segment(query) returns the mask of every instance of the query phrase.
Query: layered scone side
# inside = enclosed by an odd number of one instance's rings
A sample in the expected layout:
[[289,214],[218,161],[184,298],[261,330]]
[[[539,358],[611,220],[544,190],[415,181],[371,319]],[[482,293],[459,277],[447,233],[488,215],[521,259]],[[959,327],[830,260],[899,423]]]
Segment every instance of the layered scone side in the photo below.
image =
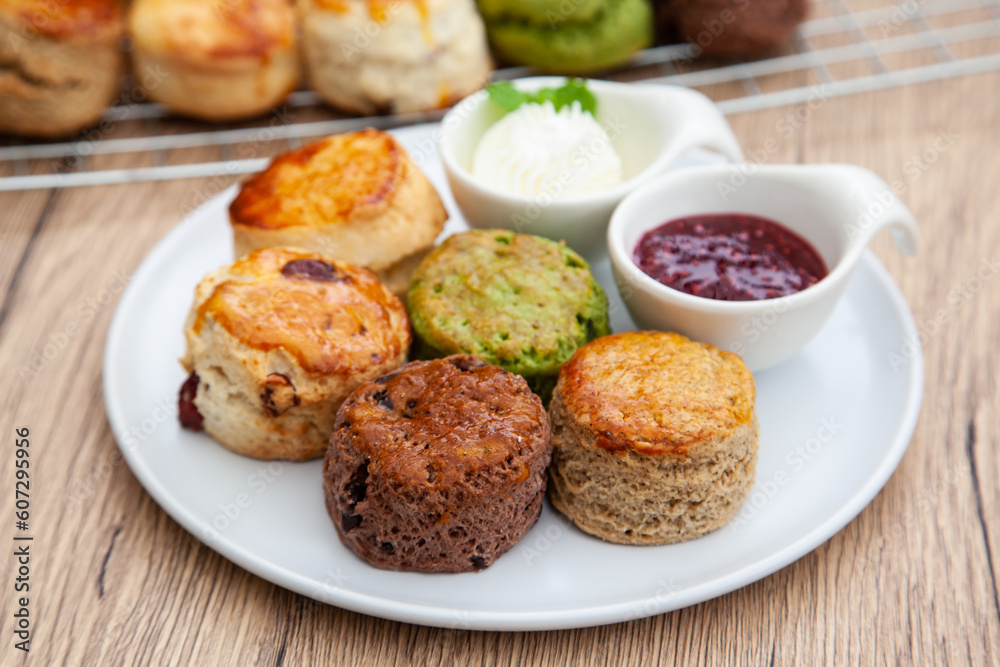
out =
[[0,5],[0,131],[42,137],[57,137],[72,134],[98,122],[106,106],[112,102],[119,89],[119,79],[125,63],[117,45],[123,30],[123,13],[117,0],[63,0],[59,2],[40,0],[1,0]]
[[502,230],[475,230],[450,236],[424,259],[413,278],[407,299],[418,343],[415,353],[424,358],[465,352],[525,377],[532,389],[547,401],[562,365],[580,345],[610,332],[607,297],[584,259],[564,245],[544,238]]
[[342,406],[324,465],[324,490],[327,509],[344,544],[369,563],[379,568],[428,572],[464,572],[485,569],[523,537],[540,516],[551,452],[549,424],[544,408],[522,378],[465,354],[437,360],[412,362],[397,371],[359,387]]
[[129,30],[134,42],[133,56],[136,72],[154,71],[162,73],[146,89],[150,99],[163,103],[176,113],[206,120],[233,120],[258,115],[276,106],[297,87],[300,77],[295,12],[290,0],[134,0],[129,11]]
[[549,494],[554,506],[584,531],[612,542],[627,544],[664,544],[691,539],[715,530],[733,518],[753,485],[758,448],[759,428],[754,406],[755,392],[752,376],[738,356],[672,333],[632,332],[602,338],[581,348],[563,368],[550,407],[554,451]]
[[187,350],[181,364],[195,377],[196,387],[188,387],[205,431],[224,446],[240,453],[258,458],[300,460],[321,457],[327,446],[338,407],[356,386],[404,364],[410,342],[409,323],[401,302],[365,269],[293,248],[266,248],[208,275],[199,285],[185,327]]
[[390,134],[369,128],[363,131],[334,135],[277,157],[268,168],[245,182],[229,209],[236,256],[267,246],[288,245],[306,248],[336,259],[362,265],[374,271],[398,294],[404,294],[412,271],[443,229],[448,214],[436,190],[398,142]]
[[364,114],[403,113],[447,107],[488,83],[492,66],[482,21],[471,0],[297,0],[303,28],[303,46],[311,85],[329,104],[344,110]]

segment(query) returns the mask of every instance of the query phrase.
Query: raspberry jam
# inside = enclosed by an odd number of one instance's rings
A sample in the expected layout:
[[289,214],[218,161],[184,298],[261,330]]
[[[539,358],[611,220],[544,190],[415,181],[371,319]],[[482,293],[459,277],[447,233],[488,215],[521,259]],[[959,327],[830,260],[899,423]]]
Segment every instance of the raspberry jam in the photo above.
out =
[[644,234],[634,249],[634,260],[641,270],[664,285],[692,295],[726,301],[762,300],[785,296],[806,289],[827,275],[827,267],[818,253],[806,240],[777,222],[751,215],[728,213],[691,216],[669,221]]

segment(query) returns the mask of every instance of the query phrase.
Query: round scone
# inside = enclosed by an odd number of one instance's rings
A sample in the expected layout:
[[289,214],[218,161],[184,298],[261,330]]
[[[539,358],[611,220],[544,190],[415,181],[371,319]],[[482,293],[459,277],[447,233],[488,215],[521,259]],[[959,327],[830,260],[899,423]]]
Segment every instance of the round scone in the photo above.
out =
[[547,401],[562,365],[580,345],[609,333],[607,297],[584,259],[563,244],[540,237],[500,230],[475,230],[450,236],[427,256],[413,276],[407,300],[418,344],[416,354],[425,358],[465,352],[525,377],[533,391]]
[[406,113],[447,107],[485,85],[489,80],[492,67],[482,21],[475,8],[474,0],[336,0],[297,0],[303,28],[303,44],[311,87],[328,103],[346,111],[362,114]]
[[795,28],[806,18],[809,2],[805,0],[707,0],[667,0],[657,9],[658,18],[673,39],[697,45],[699,54],[721,57],[754,57],[788,42]]
[[485,21],[490,44],[497,56],[508,63],[535,67],[550,73],[567,74],[585,74],[605,70],[623,64],[637,51],[650,45],[653,38],[653,11],[649,0],[490,0],[477,0]]
[[296,248],[265,248],[212,273],[200,282],[185,327],[187,348],[182,364],[191,375],[181,391],[180,416],[185,427],[201,428],[230,450],[256,458],[302,460],[317,458],[325,452],[339,405],[358,385],[404,364],[410,342],[409,323],[402,303],[366,269],[339,262]]
[[283,245],[306,248],[332,258],[361,265],[375,272],[396,294],[405,294],[412,273],[441,231],[449,215],[435,189],[397,141],[387,133],[371,128],[356,132],[333,135],[275,158],[268,168],[246,181],[229,208],[237,257],[258,248]]
[[341,407],[324,465],[324,492],[327,509],[344,544],[374,566],[386,569],[432,572],[462,572],[485,569],[520,540],[540,516],[551,452],[549,424],[544,408],[520,377],[464,354],[437,360],[412,362],[399,370],[360,386]]
[[554,506],[586,532],[617,544],[663,544],[693,539],[718,528],[733,518],[754,483],[759,430],[755,409],[755,388],[752,375],[739,356],[673,333],[643,331],[624,333],[601,338],[579,349],[563,367],[549,408],[552,427],[553,461],[550,470],[550,497]]
[[119,89],[119,79],[124,67],[124,59],[117,46],[124,24],[120,4],[115,0],[0,0],[0,132],[45,137],[66,136],[97,123]]
[[260,115],[278,105],[297,87],[300,75],[294,8],[289,0],[133,0],[129,12],[129,28],[133,41],[133,57],[136,73],[154,71],[160,74],[150,83],[143,83],[150,99],[163,103],[175,113],[209,121],[236,120]]

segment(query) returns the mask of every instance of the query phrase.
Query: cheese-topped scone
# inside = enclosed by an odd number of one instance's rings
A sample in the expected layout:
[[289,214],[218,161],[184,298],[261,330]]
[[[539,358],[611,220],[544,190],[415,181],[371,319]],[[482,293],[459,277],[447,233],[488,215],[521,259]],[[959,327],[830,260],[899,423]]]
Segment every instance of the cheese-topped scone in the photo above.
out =
[[246,181],[230,207],[236,257],[263,246],[290,245],[306,248],[332,258],[368,267],[397,294],[404,295],[413,271],[442,230],[448,214],[430,182],[391,135],[373,128],[360,131],[331,136],[277,157],[267,169]]

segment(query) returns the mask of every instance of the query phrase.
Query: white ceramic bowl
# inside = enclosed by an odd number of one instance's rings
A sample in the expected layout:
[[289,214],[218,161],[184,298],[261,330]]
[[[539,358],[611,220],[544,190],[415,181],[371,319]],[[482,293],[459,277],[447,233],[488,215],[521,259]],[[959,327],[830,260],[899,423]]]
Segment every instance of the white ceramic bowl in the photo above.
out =
[[[882,179],[866,169],[849,165],[742,165],[698,167],[675,171],[655,179],[626,197],[614,212],[607,233],[608,248],[619,291],[633,319],[641,328],[674,331],[740,354],[751,370],[760,370],[777,364],[799,351],[817,333],[832,312],[868,242],[881,228],[891,227],[898,246],[909,255],[915,251],[919,236],[915,219]],[[740,213],[757,215],[777,221],[809,241],[825,260],[830,273],[813,286],[787,297],[756,301],[722,301],[690,295],[666,286],[647,275],[634,262],[634,249],[643,234],[665,222],[685,216],[714,213]]]
[[[477,181],[471,173],[474,152],[482,136],[504,114],[489,99],[486,90],[478,91],[455,106],[443,119],[440,143],[442,159],[452,193],[469,225],[476,228],[501,228],[561,240],[585,255],[603,249],[606,228],[612,212],[625,195],[665,171],[682,153],[695,146],[717,151],[734,161],[742,161],[742,151],[725,118],[708,97],[683,87],[589,80],[587,84],[598,100],[596,119],[604,125],[622,161],[626,180],[618,186],[598,193],[553,198],[547,195],[532,197],[512,195]],[[512,81],[518,89],[530,90],[563,85],[567,79],[560,77],[535,77]]]

